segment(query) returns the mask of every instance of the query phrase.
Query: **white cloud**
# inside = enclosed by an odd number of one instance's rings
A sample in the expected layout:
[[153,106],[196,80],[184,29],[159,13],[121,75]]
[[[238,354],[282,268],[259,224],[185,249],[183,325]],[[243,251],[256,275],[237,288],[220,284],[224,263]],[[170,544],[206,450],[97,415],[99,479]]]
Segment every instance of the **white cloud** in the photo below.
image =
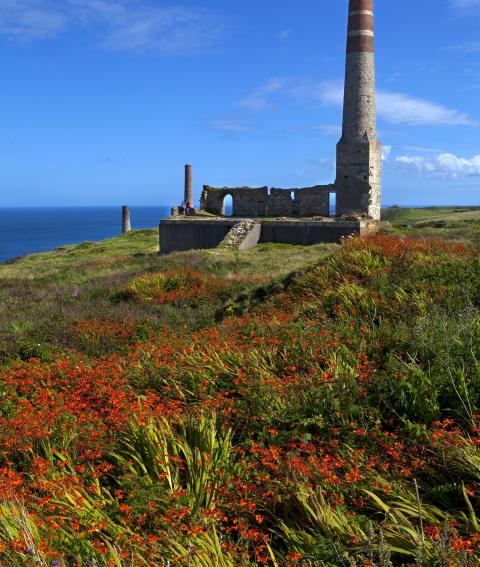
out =
[[393,160],[395,164],[402,166],[406,168],[415,170],[422,173],[433,173],[435,170],[435,166],[431,161],[426,158],[422,156],[398,156]]
[[444,153],[446,154],[441,154],[437,157],[437,161],[441,168],[445,171],[453,174],[480,175],[480,155],[477,155],[470,159],[462,158],[454,155],[454,154]]
[[113,24],[107,33],[102,45],[113,50],[145,51],[151,50],[166,54],[179,54],[197,52],[213,47],[222,33],[221,24],[204,10],[172,6],[174,7],[144,8],[136,10],[125,9],[122,14],[111,20]]
[[270,108],[269,95],[282,91],[288,84],[287,80],[280,77],[274,77],[256,90],[250,95],[237,103],[237,106],[240,107],[256,111],[268,109]]
[[331,158],[326,157],[322,157],[317,160],[318,165],[323,165],[321,166],[330,165],[333,163]]
[[392,151],[392,146],[390,145],[386,145],[382,146],[382,159],[383,161],[387,161]]
[[[377,108],[378,116],[390,124],[417,126],[423,125],[442,126],[475,125],[476,123],[466,114],[431,101],[403,93],[377,90]],[[305,102],[318,101],[325,105],[341,106],[343,102],[343,84],[337,81],[328,81],[316,82],[306,79],[273,78],[266,83],[249,96],[239,103],[239,105],[252,110],[264,110],[270,108],[269,97],[272,93],[281,93],[292,98]]]
[[290,28],[279,33],[278,36],[277,36],[280,41],[287,41],[291,36],[293,32]]
[[259,124],[257,122],[251,121],[231,119],[218,119],[220,120],[215,120],[210,123],[210,127],[228,138],[237,138],[242,135],[251,134],[258,132],[260,128]]
[[450,3],[452,7],[458,9],[462,9],[480,7],[480,0],[450,0]]
[[471,42],[467,42],[455,45],[450,48],[451,50],[460,52],[468,54],[469,53],[475,53],[480,52],[480,41],[469,41]]
[[429,176],[454,177],[469,176],[480,176],[480,155],[477,155],[470,159],[457,156],[451,153],[442,153],[438,155],[429,157],[421,156],[397,156],[392,160],[394,165],[415,171],[421,174]]
[[[377,90],[377,110],[378,116],[390,124],[420,125],[445,125],[449,126],[460,125],[472,125],[473,121],[465,114],[425,99],[414,97],[408,94],[379,90]],[[330,82],[318,83],[316,91],[318,97],[324,104],[343,105],[343,88],[340,83]]]
[[436,154],[447,153],[442,150],[441,150],[434,148],[424,146],[414,145],[403,146],[403,150],[410,152],[422,153],[431,154]]
[[68,19],[61,9],[56,8],[51,4],[45,1],[19,0],[0,0],[0,34],[5,35],[13,39],[26,42],[53,37],[64,31],[68,26]]
[[300,179],[308,179],[310,184],[312,179],[318,179],[327,175],[330,177],[330,175],[334,176],[335,172],[335,160],[329,157],[321,157],[315,160],[310,160],[304,165],[291,172]]
[[473,121],[465,114],[428,100],[411,96],[407,94],[390,92],[380,90],[377,94],[377,103],[379,116],[391,124],[422,125],[450,126],[463,125],[472,125]]
[[342,129],[341,125],[335,124],[324,124],[322,125],[314,126],[313,129],[321,132],[327,135],[336,136],[340,137],[342,133]]
[[326,105],[334,105],[341,106],[343,103],[344,94],[344,90],[343,86],[340,82],[334,81],[324,81],[316,84],[311,92],[313,97],[316,98]]
[[224,33],[223,22],[202,8],[187,8],[179,5],[165,6],[157,6],[148,4],[143,0],[66,0],[62,2],[51,0],[0,0],[0,34],[15,40],[27,42],[55,37],[68,30],[77,27],[90,28],[100,35],[99,44],[105,48],[121,51],[154,51],[165,55],[190,53],[204,50],[212,47]]

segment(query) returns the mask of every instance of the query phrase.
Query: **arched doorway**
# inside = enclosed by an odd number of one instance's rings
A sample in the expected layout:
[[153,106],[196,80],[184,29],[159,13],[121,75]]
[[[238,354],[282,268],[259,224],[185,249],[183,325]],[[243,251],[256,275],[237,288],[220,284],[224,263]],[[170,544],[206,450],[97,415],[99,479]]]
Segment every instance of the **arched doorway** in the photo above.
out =
[[233,199],[232,195],[228,194],[224,197],[222,211],[223,215],[229,217],[233,216]]

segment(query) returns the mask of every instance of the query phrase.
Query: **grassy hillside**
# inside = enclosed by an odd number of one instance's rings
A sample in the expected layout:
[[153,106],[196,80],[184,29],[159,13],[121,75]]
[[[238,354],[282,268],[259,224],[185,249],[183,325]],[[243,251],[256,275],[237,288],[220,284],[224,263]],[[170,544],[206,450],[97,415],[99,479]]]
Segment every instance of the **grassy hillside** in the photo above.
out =
[[103,566],[280,567],[390,567],[395,566],[472,567],[480,563],[480,267],[476,241],[463,243],[468,234],[429,227],[407,233],[451,236],[451,240],[414,238],[398,233],[350,239],[343,245],[306,247],[263,245],[244,253],[216,250],[157,256],[155,231],[141,231],[106,242],[69,247],[0,267],[0,501],[0,565],[5,566]]
[[480,207],[438,207],[416,208],[388,208],[382,210],[382,220],[388,221],[394,225],[413,225],[419,223],[433,222],[446,223],[458,223],[466,221],[473,221],[480,222]]
[[[82,318],[97,317],[106,319],[114,317],[136,322],[148,321],[149,325],[159,327],[163,325],[186,325],[188,329],[195,329],[213,322],[229,298],[266,286],[273,285],[291,272],[310,267],[338,248],[333,245],[320,245],[311,247],[275,245],[262,245],[241,254],[225,249],[218,249],[171,254],[167,256],[158,256],[158,230],[139,230],[108,240],[61,247],[51,252],[27,256],[11,264],[0,265],[0,362],[16,357],[27,358],[64,350],[70,343],[75,322]],[[178,310],[168,305],[124,301],[125,285],[138,274],[186,268],[194,268],[204,273],[228,279],[229,285],[224,294],[203,305]]]

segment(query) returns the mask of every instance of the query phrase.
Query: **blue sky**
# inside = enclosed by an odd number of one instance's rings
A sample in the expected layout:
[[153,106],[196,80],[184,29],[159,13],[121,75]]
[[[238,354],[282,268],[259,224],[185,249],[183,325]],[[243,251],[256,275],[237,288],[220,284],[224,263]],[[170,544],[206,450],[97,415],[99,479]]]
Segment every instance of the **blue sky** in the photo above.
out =
[[[192,163],[197,197],[203,184],[299,187],[334,181],[335,146],[340,134],[346,27],[347,0],[185,0],[181,5],[164,0],[0,0],[0,168],[1,206],[72,205],[168,205],[181,199],[184,163]],[[376,0],[376,28],[379,137],[384,147],[384,204],[480,204],[480,0]]]

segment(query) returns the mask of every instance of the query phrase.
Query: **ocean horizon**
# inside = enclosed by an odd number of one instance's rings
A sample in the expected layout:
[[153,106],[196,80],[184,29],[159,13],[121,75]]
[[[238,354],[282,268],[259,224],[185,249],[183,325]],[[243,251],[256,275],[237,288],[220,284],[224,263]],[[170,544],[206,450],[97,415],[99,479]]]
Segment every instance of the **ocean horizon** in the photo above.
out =
[[[0,263],[29,254],[49,251],[63,245],[76,244],[86,241],[95,241],[107,239],[121,234],[122,226],[122,212],[120,206],[103,207],[18,207],[0,208]],[[156,228],[162,219],[169,215],[170,207],[166,206],[131,206],[132,229]]]

